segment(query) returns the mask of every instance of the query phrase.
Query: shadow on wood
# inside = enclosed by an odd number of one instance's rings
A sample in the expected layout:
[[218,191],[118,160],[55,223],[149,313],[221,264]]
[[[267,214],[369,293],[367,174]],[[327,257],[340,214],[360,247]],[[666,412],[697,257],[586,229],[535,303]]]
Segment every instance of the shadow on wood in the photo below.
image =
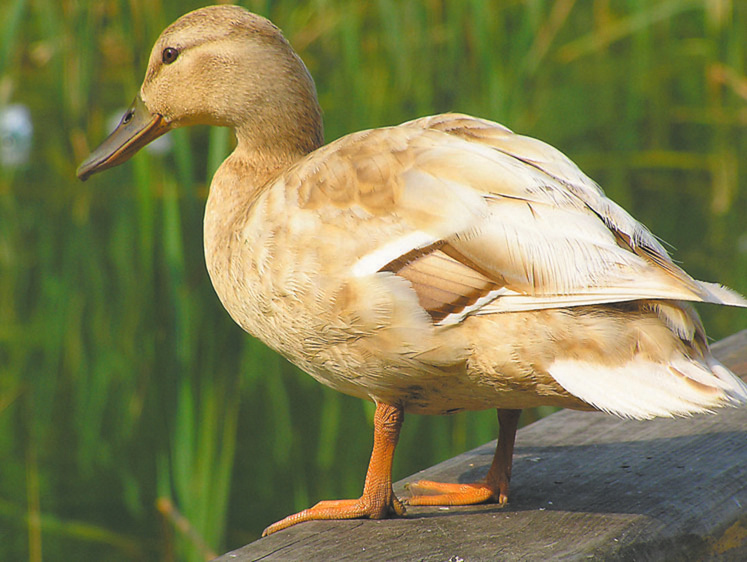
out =
[[[521,429],[518,433],[509,506],[502,509],[489,505],[444,508],[408,507],[408,518],[384,520],[315,521],[294,526],[220,557],[218,561],[289,560],[425,560],[442,561],[578,559],[587,557],[622,560],[747,560],[747,407],[689,418],[642,421],[622,420],[598,413],[562,411]],[[416,474],[394,485],[398,497],[407,497],[402,485],[418,479],[469,482],[480,479],[488,470],[496,444],[492,442]],[[747,329],[712,346],[716,355],[744,379],[747,374]]]

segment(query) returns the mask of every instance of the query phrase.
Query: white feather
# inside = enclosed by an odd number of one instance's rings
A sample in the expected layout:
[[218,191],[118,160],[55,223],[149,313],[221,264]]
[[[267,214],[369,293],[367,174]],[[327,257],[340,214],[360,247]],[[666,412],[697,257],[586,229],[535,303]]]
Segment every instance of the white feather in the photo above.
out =
[[612,366],[577,360],[556,360],[548,370],[555,380],[569,392],[599,409],[623,417],[639,419],[647,419],[658,416],[667,417],[705,412],[726,405],[737,405],[747,403],[747,386],[716,361],[707,367],[682,356],[669,364],[657,363],[638,357],[622,365]]
[[747,299],[735,291],[719,284],[701,281],[697,281],[700,286],[703,290],[705,294],[705,302],[709,302],[714,303],[747,308]]
[[513,292],[505,288],[501,288],[489,292],[485,295],[463,309],[461,311],[449,314],[436,324],[444,326],[459,324],[469,315],[477,312],[478,314],[488,304],[505,294]]
[[438,240],[428,233],[420,231],[414,231],[397,238],[379,247],[375,250],[359,258],[352,266],[351,271],[354,277],[361,277],[373,274],[394,260],[414,250],[430,245]]

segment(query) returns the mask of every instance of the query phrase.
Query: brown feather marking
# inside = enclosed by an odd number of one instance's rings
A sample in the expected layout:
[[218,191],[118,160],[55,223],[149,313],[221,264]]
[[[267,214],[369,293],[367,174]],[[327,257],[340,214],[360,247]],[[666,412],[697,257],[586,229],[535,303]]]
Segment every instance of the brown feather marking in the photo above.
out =
[[451,314],[458,313],[492,291],[497,290],[502,286],[468,265],[452,257],[443,251],[446,246],[443,241],[424,248],[415,250],[387,264],[382,270],[392,272],[410,281],[418,297],[420,304],[437,324]]
[[644,246],[635,243],[628,234],[612,228],[610,228],[620,246],[633,252],[640,257],[653,264],[672,277],[681,283],[696,295],[702,295],[702,290],[693,279],[666,256],[662,255],[654,249]]
[[674,367],[670,365],[668,369],[670,372],[686,382],[686,383],[694,388],[699,392],[706,394],[716,395],[722,392],[719,388],[712,386],[707,385],[691,378]]

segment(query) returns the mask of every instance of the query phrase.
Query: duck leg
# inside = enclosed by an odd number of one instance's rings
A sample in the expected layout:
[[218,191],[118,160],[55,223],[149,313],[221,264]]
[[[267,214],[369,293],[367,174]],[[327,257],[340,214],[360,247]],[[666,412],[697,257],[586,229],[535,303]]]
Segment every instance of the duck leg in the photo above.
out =
[[351,500],[342,500],[322,501],[312,507],[278,521],[265,529],[262,536],[265,536],[304,521],[318,520],[364,518],[381,519],[393,514],[401,516],[406,512],[404,506],[395,496],[392,489],[392,466],[393,456],[404,417],[404,410],[400,407],[377,402],[374,420],[374,444],[366,476],[363,493],[360,498]]
[[500,428],[496,451],[490,468],[484,482],[463,484],[426,481],[418,481],[409,485],[407,489],[422,492],[430,492],[430,494],[414,495],[405,501],[411,505],[469,505],[486,502],[494,502],[502,506],[507,503],[514,445],[521,410],[497,409]]

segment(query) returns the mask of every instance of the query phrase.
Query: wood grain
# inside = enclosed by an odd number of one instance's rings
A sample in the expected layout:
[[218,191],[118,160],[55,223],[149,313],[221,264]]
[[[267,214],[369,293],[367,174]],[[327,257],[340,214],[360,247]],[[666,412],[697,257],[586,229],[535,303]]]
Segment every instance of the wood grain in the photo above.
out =
[[[747,408],[732,408],[710,415],[674,420],[628,421],[590,412],[561,411],[524,428],[518,432],[510,502],[504,510],[490,505],[451,508],[409,507],[407,519],[312,522],[301,524],[257,541],[221,557],[218,561],[291,560],[414,560],[466,562],[481,560],[573,560],[587,558],[610,560],[747,560]],[[484,476],[496,445],[492,442],[416,474],[394,485],[398,495],[405,498],[404,483],[417,479],[471,482]],[[717,357],[743,378],[747,377],[747,329],[712,346]]]

